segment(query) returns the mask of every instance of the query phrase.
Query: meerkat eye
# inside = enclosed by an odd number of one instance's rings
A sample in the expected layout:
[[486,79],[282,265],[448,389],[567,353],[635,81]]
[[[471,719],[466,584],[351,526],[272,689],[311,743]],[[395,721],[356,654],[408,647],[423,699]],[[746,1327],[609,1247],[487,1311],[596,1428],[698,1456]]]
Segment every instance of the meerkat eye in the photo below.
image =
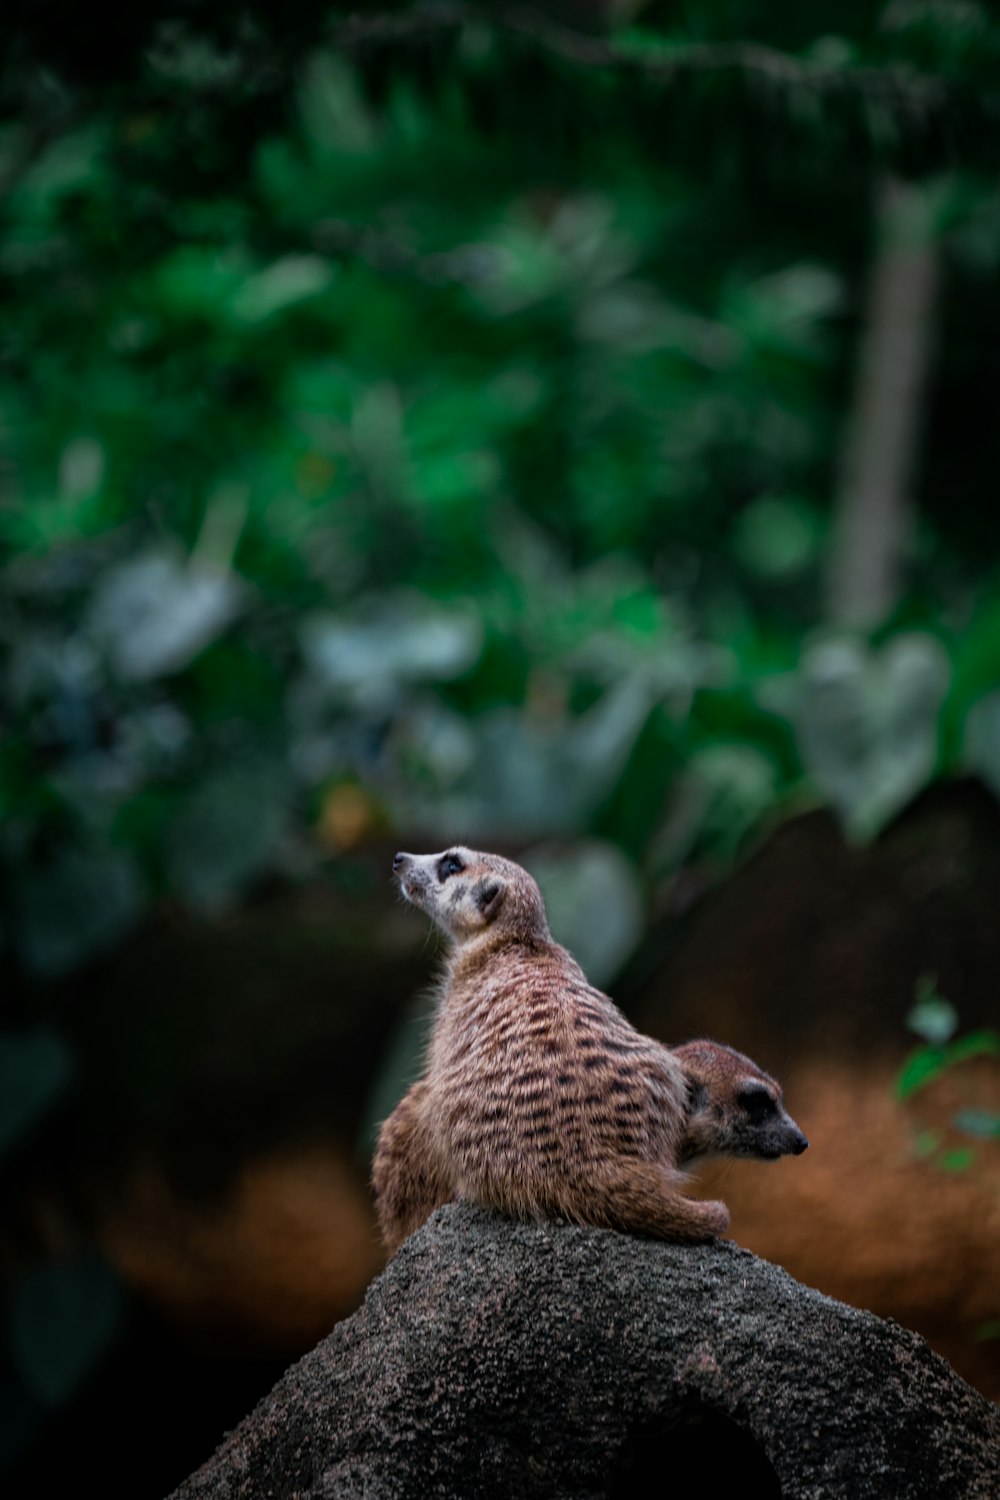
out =
[[758,1084],[742,1086],[738,1094],[738,1104],[743,1109],[755,1120],[762,1120],[776,1111],[776,1105],[766,1088]]
[[443,883],[449,876],[459,873],[465,868],[459,857],[451,852],[443,856],[438,864],[437,871],[439,882]]

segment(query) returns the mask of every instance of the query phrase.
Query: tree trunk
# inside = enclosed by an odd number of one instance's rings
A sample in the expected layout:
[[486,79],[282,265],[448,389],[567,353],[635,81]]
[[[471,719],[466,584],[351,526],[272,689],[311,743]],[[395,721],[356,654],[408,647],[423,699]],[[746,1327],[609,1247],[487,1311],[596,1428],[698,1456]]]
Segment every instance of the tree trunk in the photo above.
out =
[[890,179],[880,190],[876,210],[877,247],[869,285],[856,388],[835,507],[834,536],[828,584],[828,614],[833,624],[865,630],[877,624],[893,607],[899,595],[902,568],[912,533],[912,481],[918,444],[919,415],[932,345],[932,329],[938,279],[938,251],[930,232],[926,200],[920,189]]

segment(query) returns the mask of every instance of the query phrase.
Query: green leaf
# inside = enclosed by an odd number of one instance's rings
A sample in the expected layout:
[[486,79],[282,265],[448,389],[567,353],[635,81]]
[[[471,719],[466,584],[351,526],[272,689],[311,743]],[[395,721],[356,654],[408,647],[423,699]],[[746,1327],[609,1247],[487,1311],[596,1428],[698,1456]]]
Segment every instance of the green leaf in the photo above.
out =
[[823,523],[817,511],[805,502],[790,497],[763,496],[739,513],[734,530],[734,549],[739,560],[752,572],[769,581],[785,579],[818,563],[824,539]]
[[856,639],[837,637],[810,646],[803,655],[795,717],[798,740],[805,765],[856,836],[871,837],[925,784],[934,769],[937,753],[938,714],[948,685],[950,667],[942,646],[932,637],[914,633],[893,638],[877,655]]
[[733,855],[751,827],[775,801],[777,777],[773,763],[755,746],[743,743],[725,743],[717,741],[696,752],[690,763],[694,775],[703,785],[706,793],[701,820],[700,836],[712,849],[729,856]]
[[59,491],[64,499],[74,501],[88,498],[99,490],[105,478],[106,464],[106,453],[101,444],[92,437],[80,436],[72,440],[63,448],[59,465]]
[[918,1001],[906,1017],[907,1028],[929,1043],[940,1044],[948,1041],[958,1027],[958,1016],[954,1007],[936,992],[933,981],[924,977],[917,985]]
[[61,1039],[51,1030],[38,1028],[29,1032],[0,1036],[0,1152],[8,1149],[11,1144],[35,1125],[61,1096],[73,1074],[73,1059]]
[[965,759],[969,767],[980,775],[996,796],[1000,797],[1000,692],[994,692],[981,699],[972,706],[966,718],[965,737]]
[[898,1097],[903,1098],[909,1097],[941,1073],[948,1064],[949,1060],[947,1049],[942,1046],[925,1046],[911,1053],[897,1077],[896,1090]]
[[554,937],[571,950],[593,983],[601,985],[610,982],[633,951],[641,934],[644,915],[642,891],[635,869],[614,845],[591,841],[557,849],[541,847],[528,851],[522,858],[542,889]]
[[240,248],[222,252],[210,247],[187,245],[179,248],[159,264],[151,289],[156,310],[170,319],[193,319],[211,324],[225,323],[232,303],[244,284],[248,269],[246,254]]
[[241,605],[239,582],[227,570],[197,561],[188,562],[168,551],[153,551],[117,566],[103,577],[95,593],[88,621],[91,631],[106,648],[117,672],[127,680],[144,681],[181,669],[227,628]]
[[968,1134],[985,1139],[1000,1139],[1000,1114],[988,1110],[970,1107],[962,1109],[955,1114],[953,1124],[959,1129]]
[[961,1147],[942,1153],[937,1159],[937,1165],[943,1170],[951,1172],[964,1172],[975,1162],[975,1153],[971,1148]]
[[1000,1033],[988,1028],[984,1028],[953,1041],[948,1048],[950,1062],[957,1062],[968,1058],[980,1056],[1000,1056]]
[[57,1406],[69,1398],[108,1347],[118,1325],[121,1309],[120,1285],[108,1266],[93,1255],[71,1264],[31,1269],[11,1290],[8,1317],[8,1334],[11,1359],[31,1393],[46,1406]]
[[355,74],[343,60],[328,53],[316,53],[308,64],[299,93],[299,108],[303,127],[313,151],[320,158],[347,156],[369,157],[377,146],[378,129]]
[[235,323],[249,326],[258,324],[316,295],[329,285],[333,276],[333,269],[328,262],[317,256],[300,255],[285,257],[247,279],[232,298],[231,315]]
[[494,455],[487,450],[464,452],[452,450],[437,455],[429,456],[414,466],[413,485],[418,499],[427,505],[446,506],[467,503],[472,499],[495,489],[498,478],[498,466]]
[[896,1082],[897,1097],[905,1098],[917,1091],[947,1068],[967,1059],[979,1056],[1000,1056],[1000,1034],[989,1029],[982,1029],[946,1044],[933,1044],[917,1049],[905,1062]]
[[933,1130],[923,1130],[916,1135],[913,1146],[915,1155],[921,1159],[925,1159],[933,1155],[939,1146],[941,1141],[940,1132]]
[[482,648],[483,628],[475,613],[467,608],[442,609],[416,595],[401,591],[381,598],[370,598],[367,610],[357,618],[340,619],[325,615],[307,616],[302,633],[306,661],[323,687],[363,707],[380,707],[393,703],[403,685],[425,681],[446,681],[462,676],[475,662]]
[[15,186],[10,207],[30,221],[45,222],[53,218],[64,197],[85,190],[100,172],[106,144],[102,127],[89,126],[57,136],[36,158],[19,179],[15,175]]

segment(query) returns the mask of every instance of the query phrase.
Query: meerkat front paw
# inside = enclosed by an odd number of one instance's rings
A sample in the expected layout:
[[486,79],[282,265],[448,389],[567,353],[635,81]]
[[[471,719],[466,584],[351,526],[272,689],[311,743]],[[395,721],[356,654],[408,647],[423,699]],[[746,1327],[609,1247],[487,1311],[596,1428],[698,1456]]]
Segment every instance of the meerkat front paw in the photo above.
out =
[[728,1229],[730,1221],[730,1215],[726,1204],[720,1200],[702,1201],[699,1205],[704,1211],[705,1226],[712,1235],[721,1237]]

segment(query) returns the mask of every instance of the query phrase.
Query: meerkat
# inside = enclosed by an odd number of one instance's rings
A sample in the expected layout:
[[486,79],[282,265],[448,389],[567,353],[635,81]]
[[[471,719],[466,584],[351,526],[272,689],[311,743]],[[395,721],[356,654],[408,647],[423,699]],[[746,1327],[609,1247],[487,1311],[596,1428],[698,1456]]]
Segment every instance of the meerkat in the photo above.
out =
[[[780,1085],[747,1057],[726,1046],[703,1039],[668,1049],[682,1065],[689,1087],[678,1148],[678,1167],[686,1170],[706,1157],[722,1155],[772,1160],[787,1154],[799,1154],[808,1147],[807,1139],[785,1110]],[[425,1222],[433,1210],[459,1196],[446,1161],[423,1114],[428,1091],[426,1078],[415,1083],[385,1124],[379,1140],[373,1176],[383,1238],[390,1254]]]
[[691,1200],[682,1193],[682,1165],[711,1152],[758,1156],[801,1152],[808,1142],[784,1110],[779,1086],[748,1059],[713,1042],[693,1042],[672,1050],[635,1030],[610,998],[591,986],[571,954],[552,939],[539,887],[525,869],[498,856],[458,847],[433,855],[396,854],[393,864],[404,897],[427,913],[450,941],[450,948],[424,1073],[382,1127],[373,1163],[373,1184],[382,1235],[390,1253],[441,1204],[460,1197],[524,1219],[560,1219],[680,1242],[701,1243],[724,1233],[730,1219],[724,1203]]
[[669,1048],[671,1056],[681,1064],[688,1082],[687,1107],[677,1165],[688,1167],[698,1160],[717,1155],[774,1160],[789,1154],[800,1155],[808,1146],[808,1140],[785,1109],[781,1086],[751,1059],[726,1045],[702,1038]]

